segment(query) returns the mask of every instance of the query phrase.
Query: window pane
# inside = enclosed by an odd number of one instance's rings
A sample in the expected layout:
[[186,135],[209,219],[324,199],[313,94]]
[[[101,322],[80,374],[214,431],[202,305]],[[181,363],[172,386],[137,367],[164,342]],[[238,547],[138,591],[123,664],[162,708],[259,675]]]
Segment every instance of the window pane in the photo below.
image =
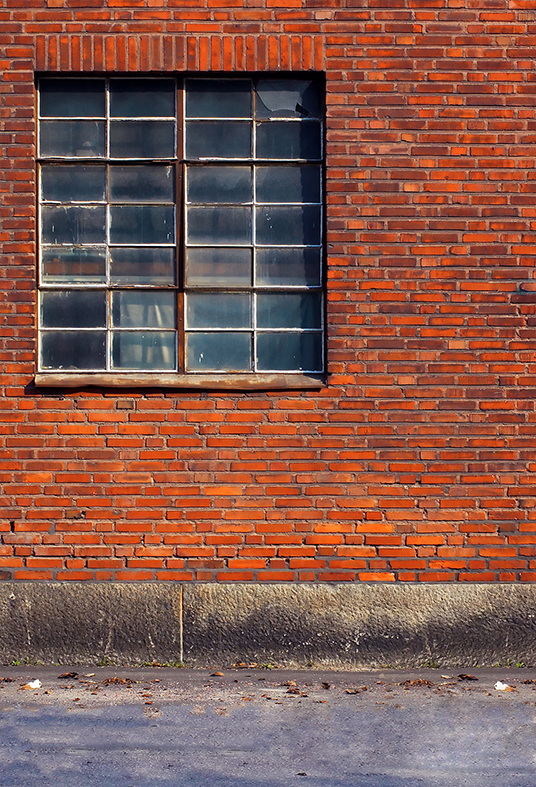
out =
[[155,247],[115,248],[110,248],[111,268],[110,276],[112,284],[139,284],[170,285],[175,283],[175,249],[169,247],[163,248]]
[[145,244],[173,243],[174,239],[174,207],[165,205],[159,206],[148,205],[132,206],[111,206],[110,211],[110,242],[120,244],[134,243]]
[[117,369],[144,370],[151,371],[156,370],[171,371],[176,370],[175,332],[168,331],[164,332],[155,331],[149,332],[126,331],[112,333],[112,366]]
[[277,333],[259,333],[257,339],[257,371],[295,371],[318,372],[322,370],[322,337],[320,333]]
[[258,249],[256,253],[256,284],[263,286],[314,286],[320,284],[321,261],[320,256],[320,249],[305,248],[270,248],[268,249]]
[[174,168],[170,166],[147,165],[141,166],[112,166],[109,171],[110,179],[110,198],[112,202],[174,202]]
[[111,79],[110,84],[110,117],[173,117],[175,113],[175,81],[171,79]]
[[41,215],[42,221],[42,229],[41,236],[44,243],[61,244],[105,243],[105,206],[88,207],[68,206],[43,206]]
[[50,369],[74,371],[79,370],[102,370],[106,368],[106,333],[102,331],[56,331],[52,332],[43,332],[41,336],[41,366],[45,369]]
[[43,327],[88,328],[106,326],[106,293],[102,291],[96,291],[67,290],[54,292],[43,292],[41,300],[41,323]]
[[256,240],[258,244],[273,245],[318,245],[320,241],[320,206],[312,206],[296,207],[264,207],[256,209]]
[[320,293],[259,293],[257,297],[257,325],[261,328],[296,328],[309,329],[321,327],[321,307],[322,303]]
[[259,166],[256,171],[256,198],[258,202],[265,203],[317,203],[321,202],[320,189],[320,166]]
[[82,158],[93,157],[105,157],[105,123],[101,121],[43,121],[40,125],[40,156],[57,156]]
[[256,154],[258,158],[275,159],[321,159],[321,145],[320,124],[315,122],[266,122],[257,124],[257,150]]
[[105,85],[104,80],[90,79],[41,79],[39,83],[40,97],[40,117],[105,117]]
[[44,248],[42,252],[41,278],[44,283],[97,283],[106,281],[106,256],[105,249],[57,247],[55,248]]
[[251,208],[241,207],[211,207],[209,208],[189,208],[187,212],[187,237],[189,243],[218,244],[236,244],[243,245],[251,243]]
[[176,323],[176,297],[174,292],[152,291],[153,292],[125,291],[121,292],[114,292],[112,298],[112,320],[114,327],[129,328],[174,328]]
[[188,286],[223,287],[247,287],[251,285],[252,273],[252,253],[250,249],[242,248],[188,248],[186,252],[186,282]]
[[273,117],[310,117],[319,118],[321,114],[321,92],[319,86],[310,80],[280,80],[260,79],[256,87],[256,117],[266,118]]
[[94,166],[59,165],[57,166],[43,166],[40,171],[41,193],[44,200],[63,202],[99,201],[105,199],[105,167],[100,165]]
[[175,123],[170,121],[111,121],[110,126],[110,157],[118,158],[160,159],[173,157],[175,152]]
[[246,328],[251,326],[251,298],[249,294],[191,293],[186,296],[186,320],[187,328]]
[[213,371],[223,371],[234,372],[251,370],[251,335],[247,333],[227,333],[194,333],[186,335],[186,367],[188,371],[206,372]]
[[214,158],[222,158],[227,159],[251,157],[251,122],[229,121],[224,122],[212,121],[188,121],[186,125],[186,156],[193,159]]
[[186,83],[186,116],[204,118],[251,118],[251,84],[249,80],[207,80],[188,79]]
[[247,203],[252,201],[252,174],[251,167],[223,166],[218,167],[203,166],[199,167],[189,167],[187,172],[188,194],[188,201],[194,203]]

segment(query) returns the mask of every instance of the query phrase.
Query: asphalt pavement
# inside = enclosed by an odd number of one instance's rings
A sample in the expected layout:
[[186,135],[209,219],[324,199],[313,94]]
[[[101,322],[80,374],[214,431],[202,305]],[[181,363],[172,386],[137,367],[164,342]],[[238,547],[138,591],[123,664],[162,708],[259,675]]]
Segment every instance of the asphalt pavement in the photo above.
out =
[[[293,671],[244,665],[209,669],[57,667],[27,666],[0,667],[0,784],[5,787],[255,787],[508,787],[536,787],[536,669],[459,670]],[[24,688],[37,679],[40,687]],[[494,688],[498,681],[508,689]]]

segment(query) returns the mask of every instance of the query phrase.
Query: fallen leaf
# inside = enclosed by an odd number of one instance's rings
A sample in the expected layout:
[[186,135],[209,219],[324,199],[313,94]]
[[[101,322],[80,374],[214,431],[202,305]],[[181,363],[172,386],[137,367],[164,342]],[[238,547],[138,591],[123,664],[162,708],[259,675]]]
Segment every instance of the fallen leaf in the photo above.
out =
[[419,686],[423,686],[430,687],[434,685],[431,681],[426,680],[422,679],[417,679],[413,680],[407,680],[400,684],[406,687]]
[[461,681],[478,681],[479,679],[475,676],[468,674],[463,673],[458,675],[458,679]]
[[87,673],[89,674],[85,674],[84,677],[91,678],[89,677],[94,677],[95,675],[95,673]]
[[103,685],[130,685],[133,683],[132,679],[128,678],[111,677],[106,679],[102,681]]
[[145,705],[152,705],[153,703],[153,701],[151,700],[147,700],[146,702],[145,700]]
[[75,672],[67,672],[58,676],[58,679],[78,679],[79,675],[79,673]]
[[360,690],[358,689],[347,689],[346,688],[345,693],[352,695],[355,695],[360,693]]
[[223,677],[225,673],[217,671],[219,672],[217,672],[211,673],[211,677]]
[[331,687],[329,682],[322,682],[322,688],[325,690],[329,690]]

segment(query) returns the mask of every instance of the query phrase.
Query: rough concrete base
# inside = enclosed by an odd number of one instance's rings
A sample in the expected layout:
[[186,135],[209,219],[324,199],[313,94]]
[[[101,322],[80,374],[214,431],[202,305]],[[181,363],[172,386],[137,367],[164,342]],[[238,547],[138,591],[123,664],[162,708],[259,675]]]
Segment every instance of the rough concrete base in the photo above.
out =
[[466,666],[522,663],[536,665],[536,585],[337,585],[181,585],[173,583],[0,583],[0,663],[9,664],[14,660],[47,663],[174,663],[183,661],[190,665],[227,664],[239,661],[290,665],[405,666]]

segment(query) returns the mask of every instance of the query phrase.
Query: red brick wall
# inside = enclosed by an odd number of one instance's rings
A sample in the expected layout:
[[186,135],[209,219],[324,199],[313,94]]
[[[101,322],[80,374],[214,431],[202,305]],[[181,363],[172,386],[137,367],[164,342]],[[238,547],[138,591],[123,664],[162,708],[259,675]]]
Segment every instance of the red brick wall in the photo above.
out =
[[[338,581],[536,581],[536,347],[535,292],[530,290],[536,252],[536,69],[535,0],[242,0],[6,0],[0,13],[1,287],[0,576],[18,579]],[[34,387],[35,245],[34,74],[48,72],[325,70],[327,81],[328,300],[329,382],[318,392],[193,393],[176,390],[47,390]]]

